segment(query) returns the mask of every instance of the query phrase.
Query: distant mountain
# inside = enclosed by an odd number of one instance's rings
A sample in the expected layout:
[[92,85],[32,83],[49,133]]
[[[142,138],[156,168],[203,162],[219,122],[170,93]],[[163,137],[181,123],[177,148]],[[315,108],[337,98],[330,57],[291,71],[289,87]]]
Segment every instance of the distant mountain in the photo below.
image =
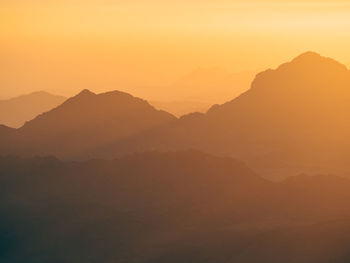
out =
[[174,91],[175,96],[181,97],[194,100],[215,102],[220,103],[224,102],[231,98],[234,98],[249,89],[249,86],[254,77],[255,73],[250,71],[247,71],[235,73],[230,72],[222,68],[214,67],[212,68],[199,68],[188,74],[174,83],[172,86]]
[[176,120],[174,116],[163,111],[157,110],[145,101],[134,97],[126,93],[115,91],[96,95],[88,90],[84,90],[76,96],[69,99],[56,108],[48,112],[42,114],[15,131],[7,138],[3,140],[1,153],[13,153],[27,155],[39,155],[52,154],[57,156],[72,157],[83,152],[87,153],[91,147],[95,147],[103,145],[130,137],[147,130],[170,122]]
[[14,128],[18,128],[23,125],[27,121],[34,119],[38,115],[42,113],[50,110],[56,107],[65,101],[66,99],[65,97],[53,95],[44,91],[40,91],[6,100],[0,100],[0,123]]
[[280,262],[337,263],[349,261],[350,229],[350,211],[348,203],[350,199],[350,180],[329,176],[296,176],[280,183],[273,183],[262,178],[244,164],[231,158],[221,158],[191,150],[165,153],[154,152],[130,155],[116,160],[93,160],[85,162],[63,162],[53,157],[39,157],[28,159],[0,157],[0,262],[68,262],[135,262],[139,263],[162,262],[232,262],[243,263]]
[[322,172],[329,173],[350,174],[349,158],[350,150],[350,88],[350,71],[343,65],[331,59],[323,57],[315,53],[308,52],[299,56],[290,62],[282,65],[275,70],[268,70],[257,75],[252,84],[251,89],[231,101],[221,105],[215,105],[205,114],[190,115],[182,118],[168,126],[128,140],[104,150],[107,155],[121,154],[120,149],[150,149],[154,148],[162,150],[192,148],[204,150],[208,152],[241,158],[260,171],[270,175],[283,176],[306,172],[317,173]]
[[208,103],[195,101],[150,101],[150,104],[159,109],[161,109],[170,113],[178,117],[180,117],[187,114],[195,112],[199,112],[203,113],[207,111],[212,105]]
[[173,101],[182,102],[189,101],[197,103],[198,105],[203,104],[223,103],[238,96],[245,91],[249,89],[250,85],[256,74],[256,71],[231,72],[224,68],[216,67],[202,67],[192,71],[170,84],[162,86],[154,86],[127,88],[127,91],[140,97],[146,98],[150,101]]

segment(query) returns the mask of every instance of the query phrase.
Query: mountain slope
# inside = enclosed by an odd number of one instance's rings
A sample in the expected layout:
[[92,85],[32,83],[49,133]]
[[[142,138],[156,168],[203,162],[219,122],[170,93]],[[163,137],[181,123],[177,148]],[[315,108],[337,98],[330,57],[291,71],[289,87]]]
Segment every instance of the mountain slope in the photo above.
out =
[[14,128],[18,128],[24,124],[24,123],[33,119],[38,115],[42,113],[50,110],[56,107],[65,101],[66,99],[65,97],[53,95],[46,92],[40,91],[10,99],[6,100],[0,100],[0,123]]

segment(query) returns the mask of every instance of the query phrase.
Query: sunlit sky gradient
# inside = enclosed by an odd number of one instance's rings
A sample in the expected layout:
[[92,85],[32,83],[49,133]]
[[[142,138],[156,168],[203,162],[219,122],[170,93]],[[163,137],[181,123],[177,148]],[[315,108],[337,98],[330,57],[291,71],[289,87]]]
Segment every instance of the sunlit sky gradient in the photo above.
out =
[[[350,1],[237,1],[219,0],[215,1],[183,0],[174,1],[140,0],[115,1],[79,0],[42,1],[36,0],[1,0],[0,8],[0,99],[38,90],[45,90],[64,95],[71,95],[86,87],[98,92],[110,89],[131,90],[140,89],[144,94],[149,86],[166,86],[199,67],[222,67],[234,72],[247,71],[257,71],[277,66],[303,52],[310,50],[332,57],[348,65],[350,64]],[[164,93],[171,97],[172,90],[164,88]]]

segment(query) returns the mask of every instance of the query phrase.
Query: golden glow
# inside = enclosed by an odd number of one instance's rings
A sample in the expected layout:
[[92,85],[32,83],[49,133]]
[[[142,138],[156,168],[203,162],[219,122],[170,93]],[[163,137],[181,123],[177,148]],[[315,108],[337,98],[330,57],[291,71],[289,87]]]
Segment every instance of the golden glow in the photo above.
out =
[[[346,1],[230,1],[226,0],[212,1],[185,0],[175,1],[143,1],[139,0],[119,1],[78,1],[45,1],[5,0],[0,3],[1,62],[0,97],[6,97],[41,89],[65,95],[71,95],[84,88],[89,88],[98,92],[103,90],[116,89],[138,91],[146,95],[148,86],[168,86],[184,75],[199,67],[222,67],[234,72],[248,70],[256,72],[269,67],[274,67],[307,50],[312,50],[334,58],[344,63],[350,64],[350,34],[350,3]],[[171,98],[172,88],[165,88],[164,92]]]

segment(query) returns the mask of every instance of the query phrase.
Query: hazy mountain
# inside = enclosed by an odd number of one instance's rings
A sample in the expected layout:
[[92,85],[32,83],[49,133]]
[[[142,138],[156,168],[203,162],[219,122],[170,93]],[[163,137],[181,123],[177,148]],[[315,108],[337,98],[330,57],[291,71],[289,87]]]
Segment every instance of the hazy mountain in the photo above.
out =
[[5,154],[11,152],[22,154],[50,154],[67,157],[83,152],[88,152],[90,148],[107,144],[112,141],[114,142],[131,136],[146,130],[175,120],[176,118],[170,114],[155,109],[145,101],[134,97],[126,93],[115,91],[96,95],[88,90],[84,90],[76,96],[69,99],[58,107],[37,117],[12,133],[9,138],[4,139],[2,150]]
[[320,172],[346,174],[350,174],[349,160],[350,148],[350,89],[350,71],[343,65],[331,59],[323,57],[315,53],[309,52],[301,55],[290,62],[282,65],[275,70],[268,70],[257,75],[250,89],[237,98],[222,105],[215,105],[205,114],[191,114],[180,119],[167,127],[128,140],[104,149],[106,156],[141,148],[148,149],[156,148],[161,150],[189,148],[195,148],[218,154],[229,155],[241,158],[260,171],[272,175],[280,176],[296,174],[302,172]]
[[[258,75],[252,84],[251,89],[236,99],[223,105],[213,107],[207,114],[201,130],[214,127],[222,142],[216,141],[215,147],[217,151],[228,151],[234,155],[241,155],[246,153],[248,159],[253,161],[257,167],[272,169],[271,166],[279,166],[283,169],[296,168],[293,172],[297,171],[349,172],[348,159],[350,136],[350,106],[348,102],[350,98],[350,71],[343,65],[331,59],[322,57],[316,53],[308,52],[281,66],[275,70],[268,70]],[[214,137],[209,134],[209,139]]]
[[[192,71],[166,86],[154,86],[127,88],[127,91],[140,97],[146,98],[150,101],[173,101],[182,102],[189,101],[196,105],[207,104],[222,103],[228,100],[236,97],[245,91],[249,89],[250,84],[254,78],[256,71],[245,71],[233,73],[224,68],[216,67],[202,67]],[[180,104],[179,109],[183,108]]]
[[23,125],[26,121],[30,121],[38,115],[42,113],[50,110],[63,103],[66,99],[65,97],[53,95],[44,91],[40,91],[6,100],[0,100],[0,123],[12,127],[17,128]]
[[145,102],[120,92],[97,95],[87,92],[69,100],[58,108],[33,120],[18,130],[12,139],[6,139],[0,150],[4,153],[54,154],[64,157],[86,158],[95,157],[109,158],[135,152],[154,150],[172,150],[193,148],[216,154],[233,156],[245,161],[255,169],[270,176],[281,177],[305,172],[314,173],[350,174],[349,160],[350,148],[350,71],[343,65],[333,60],[308,51],[274,70],[268,70],[257,75],[249,90],[231,101],[221,105],[215,105],[205,114],[196,113],[187,115],[177,119],[171,115],[161,111],[157,111]]
[[172,86],[176,96],[194,100],[204,101],[208,101],[212,103],[221,103],[238,96],[245,91],[249,89],[249,86],[254,77],[255,73],[250,71],[247,71],[235,73],[230,72],[225,69],[217,67],[211,68],[199,68],[191,72],[175,82]]
[[170,113],[178,117],[180,117],[187,114],[195,112],[199,112],[203,113],[207,111],[212,105],[208,103],[195,101],[150,101],[150,104],[159,109],[161,109]]
[[98,160],[68,163],[60,161],[52,157],[25,159],[10,157],[0,157],[0,260],[7,263],[18,262],[160,262],[233,262],[237,263],[286,262],[330,263],[349,261],[349,254],[346,249],[350,244],[350,210],[348,204],[350,197],[350,180],[329,176],[299,176],[280,183],[273,183],[261,178],[241,162],[228,158],[220,158],[194,151],[136,154],[112,161]]
[[343,65],[331,59],[323,57],[315,53],[307,52],[274,70],[269,70],[259,74],[255,79],[250,90],[238,98],[223,105],[214,107],[208,112],[204,125],[208,128],[214,127],[222,140],[221,146],[217,147],[220,143],[217,139],[215,147],[220,151],[228,151],[235,155],[246,153],[248,159],[253,161],[257,167],[272,169],[271,166],[280,166],[283,170],[292,168],[296,171],[341,172],[350,172],[348,164],[348,158],[350,139],[350,106],[348,102],[350,98],[350,71]]

